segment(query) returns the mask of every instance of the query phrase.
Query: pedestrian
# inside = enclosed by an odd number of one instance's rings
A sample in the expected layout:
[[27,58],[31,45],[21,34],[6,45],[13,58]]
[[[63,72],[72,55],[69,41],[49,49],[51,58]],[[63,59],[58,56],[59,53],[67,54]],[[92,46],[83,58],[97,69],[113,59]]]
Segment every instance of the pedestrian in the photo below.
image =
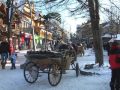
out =
[[15,63],[16,63],[17,54],[14,52],[13,53],[12,52],[10,56],[11,64],[11,68],[9,69],[13,70],[11,69],[16,69]]
[[10,45],[9,52],[10,50],[9,57],[10,61],[11,59],[11,70],[14,69],[16,69],[16,66],[15,66],[17,55],[14,48],[12,38],[10,38]]
[[2,61],[1,60],[2,69],[5,69],[5,67],[8,57],[9,49],[9,45],[7,41],[6,42],[6,37],[4,37],[3,36],[2,41],[0,44],[1,59]]
[[107,53],[109,57],[110,47],[110,43],[108,42],[105,47],[106,47]]
[[119,90],[120,88],[120,60],[119,62],[120,58],[120,48],[118,42],[114,41],[112,44],[111,49],[110,47],[109,60],[111,71],[111,79],[110,84],[111,90]]

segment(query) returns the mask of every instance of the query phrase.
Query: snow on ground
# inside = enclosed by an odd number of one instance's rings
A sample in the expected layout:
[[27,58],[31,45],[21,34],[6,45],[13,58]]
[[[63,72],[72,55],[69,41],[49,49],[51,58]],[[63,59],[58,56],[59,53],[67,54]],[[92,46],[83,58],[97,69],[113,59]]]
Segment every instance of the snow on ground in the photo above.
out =
[[[38,78],[38,79],[34,84],[30,84],[25,81],[23,73],[23,72],[24,71],[19,68],[20,64],[24,63],[25,59],[24,56],[25,52],[23,51],[19,53],[18,54],[17,65],[17,69],[15,70],[10,70],[10,64],[7,64],[7,66],[5,70],[2,70],[0,66],[0,90],[110,90],[109,85],[110,78],[111,72],[109,68],[108,59],[107,53],[105,51],[104,54],[104,62],[105,64],[101,67],[99,69],[97,64],[94,68],[95,69],[88,70],[86,71],[96,72],[100,74],[101,75],[95,75],[89,76],[79,75],[79,77],[76,77],[75,72],[74,70],[68,70],[66,74],[63,74],[61,81],[58,85],[59,86],[53,87],[49,85],[47,74],[43,73],[41,74],[42,76]],[[81,69],[83,70],[85,68],[83,68],[85,64],[93,64],[95,62],[94,59],[94,54],[92,50],[86,50],[85,55],[86,56],[79,57],[77,58],[77,62],[78,62]]]

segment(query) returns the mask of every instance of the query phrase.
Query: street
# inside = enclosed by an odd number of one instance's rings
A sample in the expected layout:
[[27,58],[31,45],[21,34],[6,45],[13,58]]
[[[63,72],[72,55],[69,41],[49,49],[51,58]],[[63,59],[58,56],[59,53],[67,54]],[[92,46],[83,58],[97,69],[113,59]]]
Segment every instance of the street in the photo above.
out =
[[[2,70],[0,66],[0,90],[110,90],[109,86],[110,76],[110,69],[107,69],[109,68],[105,66],[101,68],[95,68],[90,71],[100,72],[100,75],[96,75],[90,76],[79,75],[77,78],[74,70],[70,70],[66,72],[68,73],[62,75],[62,77],[61,82],[57,85],[59,86],[54,87],[50,86],[49,82],[48,81],[48,77],[46,73],[41,73],[42,76],[38,78],[38,79],[34,84],[30,84],[26,82],[24,78],[23,71],[20,67],[19,68],[20,64],[24,63],[25,59],[24,54],[26,53],[18,53],[17,64],[16,63],[17,69],[13,70],[10,70],[10,64],[7,64],[7,66],[5,70]],[[93,56],[92,55],[90,56],[86,54],[86,55],[82,57],[78,57],[78,61],[81,69],[83,67],[81,66],[87,63],[91,63],[94,61],[92,60]],[[90,60],[92,61],[89,61]]]

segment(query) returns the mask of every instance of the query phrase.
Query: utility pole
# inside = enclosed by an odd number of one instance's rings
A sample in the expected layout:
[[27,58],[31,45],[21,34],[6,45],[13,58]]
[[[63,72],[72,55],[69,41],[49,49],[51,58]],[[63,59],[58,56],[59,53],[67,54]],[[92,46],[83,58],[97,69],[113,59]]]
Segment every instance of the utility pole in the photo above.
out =
[[45,51],[49,50],[48,49],[47,42],[48,44],[47,40],[48,36],[47,38],[47,32],[49,28],[49,19],[47,17],[47,20],[45,22],[45,26],[46,30],[45,35]]
[[33,39],[33,50],[36,51],[35,39],[34,34],[34,26],[32,26],[32,10],[31,5],[32,7],[32,2],[31,2],[28,0],[27,0],[29,5],[30,10],[31,22],[32,35]]

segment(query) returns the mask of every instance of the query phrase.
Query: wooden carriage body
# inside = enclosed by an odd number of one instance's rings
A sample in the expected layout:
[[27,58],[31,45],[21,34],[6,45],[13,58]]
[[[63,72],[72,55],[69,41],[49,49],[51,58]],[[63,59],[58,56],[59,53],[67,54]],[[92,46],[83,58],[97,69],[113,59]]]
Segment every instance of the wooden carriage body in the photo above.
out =
[[27,60],[25,61],[28,62],[34,62],[37,66],[42,68],[44,66],[49,67],[49,65],[57,63],[55,64],[59,64],[57,65],[61,66],[62,69],[67,70],[70,68],[70,63],[71,65],[72,58],[67,50],[66,51],[58,52],[44,51],[38,51],[34,52],[36,51],[31,51],[27,52],[27,54],[25,56]]

